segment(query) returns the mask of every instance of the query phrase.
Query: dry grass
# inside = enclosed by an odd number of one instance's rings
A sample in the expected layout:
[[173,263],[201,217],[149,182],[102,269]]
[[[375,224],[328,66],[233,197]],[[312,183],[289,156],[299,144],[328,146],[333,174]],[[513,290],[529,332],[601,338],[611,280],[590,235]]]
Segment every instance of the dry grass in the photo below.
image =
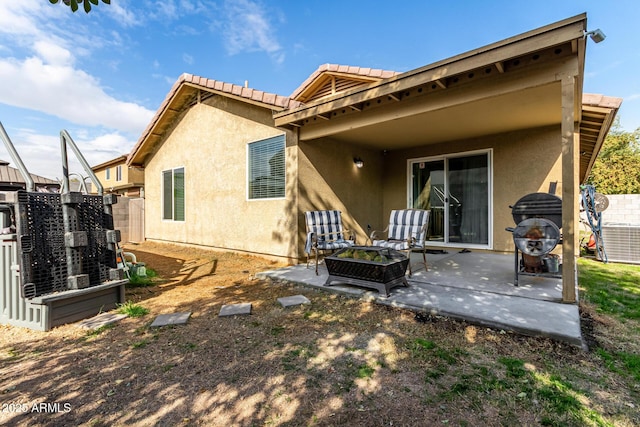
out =
[[[156,286],[128,289],[127,299],[150,310],[149,315],[124,320],[111,327],[89,333],[71,324],[44,333],[0,325],[0,402],[6,410],[0,413],[0,423],[19,426],[50,425],[114,426],[121,425],[293,426],[336,425],[388,426],[439,425],[473,426],[480,425],[638,425],[639,383],[612,372],[599,355],[545,339],[530,338],[437,317],[422,315],[292,285],[275,284],[255,279],[254,273],[278,266],[263,259],[148,243],[129,249],[159,274]],[[592,340],[614,341],[615,321],[586,312],[585,323],[590,326]],[[180,311],[193,312],[189,324],[173,327],[149,328],[156,315]],[[253,306],[252,315],[220,319],[217,314],[223,304],[250,302]],[[276,301],[278,297],[304,294],[312,304],[285,309]],[[29,412],[40,402],[60,404],[60,413]],[[8,404],[24,405],[10,412]]]

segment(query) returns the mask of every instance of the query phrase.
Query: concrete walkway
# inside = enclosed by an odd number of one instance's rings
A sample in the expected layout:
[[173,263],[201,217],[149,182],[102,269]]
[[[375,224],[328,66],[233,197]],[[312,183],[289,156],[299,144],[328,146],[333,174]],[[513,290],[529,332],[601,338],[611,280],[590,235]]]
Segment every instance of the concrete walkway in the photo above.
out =
[[427,254],[429,271],[425,272],[419,254],[412,254],[413,276],[408,279],[409,287],[394,287],[387,298],[379,296],[377,291],[349,285],[324,286],[328,273],[324,264],[320,264],[318,277],[311,265],[308,270],[304,264],[258,273],[258,277],[298,284],[373,300],[378,303],[464,320],[497,329],[509,330],[528,335],[548,337],[583,347],[578,305],[561,303],[562,287],[560,279],[540,276],[520,276],[518,287],[514,286],[514,255],[451,251],[444,254]]

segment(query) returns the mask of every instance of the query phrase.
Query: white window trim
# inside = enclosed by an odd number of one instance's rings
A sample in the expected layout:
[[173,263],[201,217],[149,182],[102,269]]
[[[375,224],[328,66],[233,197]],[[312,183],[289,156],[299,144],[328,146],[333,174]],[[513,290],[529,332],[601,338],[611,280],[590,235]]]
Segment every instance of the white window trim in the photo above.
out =
[[464,157],[482,154],[487,154],[488,168],[488,230],[488,244],[453,243],[435,242],[432,243],[428,241],[424,242],[426,246],[443,247],[449,247],[493,250],[493,244],[494,215],[493,204],[493,179],[494,175],[493,152],[493,148],[485,149],[451,153],[434,156],[413,158],[407,159],[406,166],[407,179],[406,183],[407,187],[407,208],[411,208],[413,197],[413,190],[412,171],[411,167],[412,163],[451,159],[458,157]]

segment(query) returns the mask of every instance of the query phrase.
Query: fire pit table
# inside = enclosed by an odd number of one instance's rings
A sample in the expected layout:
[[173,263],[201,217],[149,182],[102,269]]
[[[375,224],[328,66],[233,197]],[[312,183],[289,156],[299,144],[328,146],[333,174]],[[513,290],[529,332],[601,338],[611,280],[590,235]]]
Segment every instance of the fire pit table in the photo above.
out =
[[372,246],[354,246],[342,249],[332,255],[325,258],[325,262],[329,272],[329,276],[324,286],[331,286],[333,282],[337,282],[375,289],[388,298],[390,289],[399,285],[408,286],[405,275],[409,260],[407,256],[400,252],[392,249]]

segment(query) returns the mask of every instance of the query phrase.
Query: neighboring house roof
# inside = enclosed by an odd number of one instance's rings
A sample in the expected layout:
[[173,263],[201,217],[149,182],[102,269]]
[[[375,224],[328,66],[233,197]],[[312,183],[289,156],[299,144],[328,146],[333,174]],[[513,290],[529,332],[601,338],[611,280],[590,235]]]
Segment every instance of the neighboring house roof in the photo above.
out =
[[[9,166],[9,162],[0,159],[0,184],[19,185],[26,185],[25,181],[19,169],[15,168]],[[29,173],[36,186],[61,186],[57,181]]]
[[125,154],[97,165],[90,168],[95,171],[103,169],[112,166],[120,164],[124,164],[124,163],[127,159],[127,155]]
[[277,111],[298,107],[301,103],[288,97],[283,96],[238,85],[185,73],[181,75],[172,87],[149,124],[130,153],[127,161],[127,165],[139,165],[143,163],[145,156],[150,148],[143,145],[154,145],[164,134],[173,121],[173,119],[183,111],[184,107],[198,101],[203,97],[203,93],[221,95]]
[[315,71],[294,91],[290,97],[295,100],[302,102],[308,102],[338,93],[356,87],[360,87],[372,83],[378,82],[386,78],[396,76],[400,72],[377,69],[334,64],[324,64]]

